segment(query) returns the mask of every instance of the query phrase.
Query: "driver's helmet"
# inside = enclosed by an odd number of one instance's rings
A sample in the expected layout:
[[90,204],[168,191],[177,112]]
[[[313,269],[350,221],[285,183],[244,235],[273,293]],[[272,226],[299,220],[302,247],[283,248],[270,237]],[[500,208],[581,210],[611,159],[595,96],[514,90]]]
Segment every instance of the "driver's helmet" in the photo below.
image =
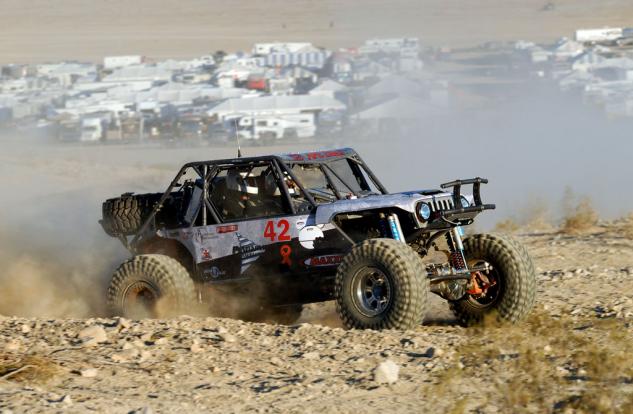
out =
[[226,186],[227,190],[234,191],[242,193],[247,193],[247,186],[245,181],[241,175],[238,168],[231,168],[227,171],[226,180]]
[[276,178],[272,172],[268,171],[264,176],[263,183],[264,196],[268,197],[279,196],[279,189]]

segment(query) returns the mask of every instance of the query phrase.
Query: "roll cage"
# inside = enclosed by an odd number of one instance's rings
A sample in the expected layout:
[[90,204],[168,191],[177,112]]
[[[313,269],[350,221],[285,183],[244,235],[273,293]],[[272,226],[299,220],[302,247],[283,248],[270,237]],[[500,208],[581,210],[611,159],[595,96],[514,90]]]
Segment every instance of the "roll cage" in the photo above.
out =
[[[353,149],[346,149],[317,152],[238,158],[193,162],[183,165],[179,171],[154,207],[151,213],[129,243],[127,239],[121,241],[128,247],[135,247],[142,237],[148,233],[154,226],[156,216],[174,189],[182,186],[180,180],[192,170],[197,177],[196,181],[201,187],[202,192],[200,201],[201,205],[193,218],[189,223],[189,227],[200,225],[219,224],[226,222],[210,199],[210,181],[221,169],[229,167],[246,168],[268,163],[280,188],[282,199],[288,210],[290,215],[295,215],[300,213],[294,204],[285,177],[289,177],[299,189],[309,205],[308,211],[312,211],[318,204],[309,190],[294,172],[292,167],[296,165],[315,165],[321,170],[332,189],[337,199],[349,198],[349,196],[360,197],[368,193],[372,185],[382,194],[389,194],[386,189],[361,158]],[[351,169],[357,181],[358,187],[351,183],[329,164],[343,159],[348,161]],[[349,191],[347,196],[340,191],[336,184],[336,180],[346,186]]]

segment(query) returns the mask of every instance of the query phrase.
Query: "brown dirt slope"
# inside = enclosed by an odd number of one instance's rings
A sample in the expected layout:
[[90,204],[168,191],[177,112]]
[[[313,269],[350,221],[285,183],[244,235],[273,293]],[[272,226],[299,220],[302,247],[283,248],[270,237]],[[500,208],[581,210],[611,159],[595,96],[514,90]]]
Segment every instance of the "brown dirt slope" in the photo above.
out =
[[[493,322],[482,328],[460,328],[446,313],[445,304],[437,301],[427,323],[410,332],[345,331],[332,324],[331,303],[313,307],[304,324],[293,326],[254,324],[226,319],[180,317],[172,320],[70,319],[5,318],[0,320],[0,403],[0,408],[16,412],[83,411],[91,410],[117,412],[144,411],[231,412],[357,412],[361,410],[399,412],[526,412],[630,413],[633,408],[633,358],[629,352],[633,334],[633,241],[627,237],[625,222],[599,225],[588,233],[571,237],[555,232],[519,236],[536,260],[539,286],[537,308],[527,322],[514,326],[496,326]],[[389,359],[399,367],[398,380],[391,384],[379,382],[375,367]]]

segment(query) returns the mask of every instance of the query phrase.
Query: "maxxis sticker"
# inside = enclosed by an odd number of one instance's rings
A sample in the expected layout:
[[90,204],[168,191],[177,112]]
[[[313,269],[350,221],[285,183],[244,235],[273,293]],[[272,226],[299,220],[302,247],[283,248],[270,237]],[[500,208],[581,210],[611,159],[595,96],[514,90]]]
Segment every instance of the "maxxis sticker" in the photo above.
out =
[[322,256],[317,256],[306,259],[304,263],[308,267],[318,267],[337,266],[341,263],[343,259],[343,255],[320,255]]

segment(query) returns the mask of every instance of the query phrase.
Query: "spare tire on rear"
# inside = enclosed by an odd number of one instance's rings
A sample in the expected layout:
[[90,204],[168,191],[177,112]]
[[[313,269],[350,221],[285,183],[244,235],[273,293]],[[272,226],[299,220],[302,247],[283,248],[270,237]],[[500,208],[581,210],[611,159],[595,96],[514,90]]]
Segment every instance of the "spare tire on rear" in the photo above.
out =
[[151,213],[154,207],[161,197],[162,193],[138,194],[137,195],[125,194],[120,197],[109,199],[104,202],[102,206],[103,219],[101,223],[106,233],[111,236],[128,235],[132,235],[138,232],[145,221]]

